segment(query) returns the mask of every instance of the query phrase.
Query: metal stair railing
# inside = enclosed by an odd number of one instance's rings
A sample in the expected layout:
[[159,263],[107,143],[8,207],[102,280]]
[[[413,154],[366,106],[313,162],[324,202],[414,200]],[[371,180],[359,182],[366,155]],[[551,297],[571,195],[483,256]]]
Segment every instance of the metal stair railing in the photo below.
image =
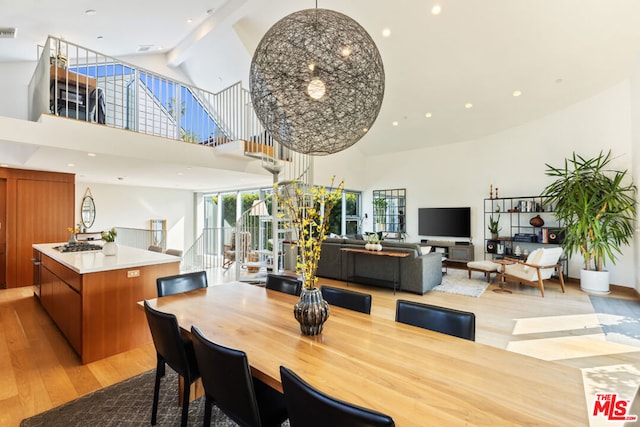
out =
[[181,269],[186,272],[204,270],[212,268],[218,268],[223,266],[225,246],[230,245],[233,228],[229,227],[224,227],[220,228],[205,228],[191,246],[184,252]]
[[237,140],[250,140],[252,134],[244,134],[248,130],[246,123],[255,119],[244,117],[246,110],[245,106],[250,98],[239,82],[217,93],[210,92],[108,56],[65,40],[49,36],[44,46],[38,48],[38,64],[29,85],[29,120],[37,121],[42,114],[55,114],[90,122],[97,122],[98,95],[93,93],[97,87],[105,117],[99,123],[112,127],[137,131],[143,133],[214,146]]

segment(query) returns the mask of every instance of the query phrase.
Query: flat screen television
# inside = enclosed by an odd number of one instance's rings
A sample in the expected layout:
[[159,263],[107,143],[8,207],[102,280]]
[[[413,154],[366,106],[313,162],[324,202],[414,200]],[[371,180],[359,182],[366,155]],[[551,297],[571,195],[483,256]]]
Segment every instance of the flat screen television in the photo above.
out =
[[450,237],[458,237],[471,238],[471,228],[470,207],[446,207],[444,208],[419,208],[419,235],[425,236]]

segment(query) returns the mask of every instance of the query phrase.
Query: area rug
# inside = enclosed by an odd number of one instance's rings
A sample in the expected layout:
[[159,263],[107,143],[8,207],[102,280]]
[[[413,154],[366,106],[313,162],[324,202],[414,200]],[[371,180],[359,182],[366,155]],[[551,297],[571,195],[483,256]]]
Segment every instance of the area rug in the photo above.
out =
[[468,279],[468,271],[450,271],[443,275],[442,283],[432,289],[434,291],[467,296],[474,297],[480,297],[487,288],[489,284],[484,280],[473,279],[475,278]]
[[[100,390],[24,420],[20,423],[20,427],[53,426],[76,427],[95,426],[131,426],[150,425],[153,389],[155,377],[155,369]],[[178,385],[177,374],[167,367],[167,372],[161,383],[157,422],[157,426],[173,426],[180,425],[182,411],[177,402],[178,394]],[[204,397],[190,403],[188,425],[202,425],[204,414]],[[212,426],[237,426],[214,405],[212,413]]]

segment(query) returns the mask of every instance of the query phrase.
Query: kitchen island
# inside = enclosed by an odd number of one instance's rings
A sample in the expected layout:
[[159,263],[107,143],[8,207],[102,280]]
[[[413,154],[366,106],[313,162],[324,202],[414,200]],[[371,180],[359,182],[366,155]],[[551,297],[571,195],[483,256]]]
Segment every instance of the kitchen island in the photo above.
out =
[[106,256],[100,251],[62,252],[57,248],[65,243],[51,244],[33,244],[34,258],[39,266],[39,280],[36,284],[36,293],[43,307],[65,336],[84,364],[135,348],[152,341],[144,312],[137,307],[136,302],[157,297],[156,278],[178,274],[181,259],[174,256],[120,245],[115,256]]

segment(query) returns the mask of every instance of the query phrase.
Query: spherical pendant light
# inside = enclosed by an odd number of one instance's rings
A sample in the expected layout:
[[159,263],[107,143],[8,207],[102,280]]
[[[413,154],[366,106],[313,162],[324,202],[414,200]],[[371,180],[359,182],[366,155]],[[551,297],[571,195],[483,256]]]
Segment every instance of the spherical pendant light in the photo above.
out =
[[253,56],[250,71],[250,93],[255,112],[262,124],[275,140],[297,152],[315,155],[326,155],[346,149],[359,140],[372,126],[379,112],[384,94],[384,67],[378,50],[368,33],[355,21],[341,13],[324,9],[309,9],[290,14],[271,27],[260,42]]

